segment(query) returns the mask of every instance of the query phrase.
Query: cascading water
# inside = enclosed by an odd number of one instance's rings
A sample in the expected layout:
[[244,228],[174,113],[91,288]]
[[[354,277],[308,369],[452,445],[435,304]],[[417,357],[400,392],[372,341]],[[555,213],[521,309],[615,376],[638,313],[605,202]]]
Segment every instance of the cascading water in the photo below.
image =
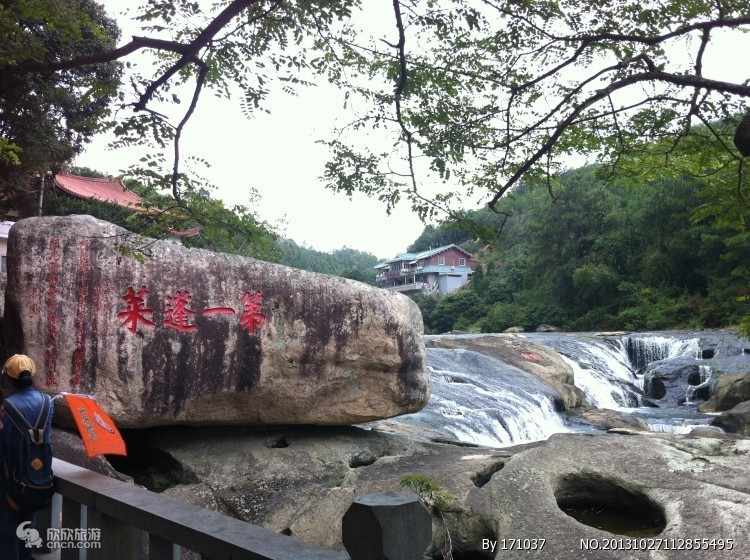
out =
[[709,386],[713,370],[711,366],[705,365],[700,365],[699,367],[700,383],[695,385],[690,385],[686,390],[686,404],[695,404],[695,400],[696,395],[700,394],[702,389],[706,388]]
[[653,362],[666,359],[672,359],[682,356],[689,356],[699,359],[701,355],[700,340],[696,338],[680,339],[652,335],[650,336],[626,337],[624,343],[628,358],[634,371],[640,372]]
[[640,405],[640,394],[635,386],[637,379],[627,364],[627,356],[612,345],[597,341],[582,339],[558,339],[548,336],[543,339],[544,344],[555,348],[574,371],[575,385],[584,391],[588,402],[594,407],[614,409],[631,408]]
[[[630,413],[646,421],[652,430],[686,434],[696,426],[707,424],[710,418],[697,412],[696,401],[707,397],[712,371],[703,358],[713,358],[714,350],[701,350],[700,339],[684,336],[634,335],[601,339],[589,336],[552,333],[527,333],[518,338],[556,351],[574,371],[575,384],[583,391],[590,406]],[[427,361],[432,380],[432,398],[421,412],[386,421],[402,430],[425,437],[449,438],[476,444],[499,447],[544,439],[555,433],[571,431],[591,431],[590,427],[571,421],[560,412],[559,396],[532,374],[481,353],[462,349],[427,348]],[[687,406],[671,407],[644,407],[644,371],[649,364],[673,359],[696,363],[685,398]],[[475,338],[475,335],[458,335],[449,338]]]
[[562,416],[555,410],[557,397],[546,385],[530,374],[493,358],[472,351],[428,348],[427,353],[429,368],[432,375],[432,398],[425,409],[404,419],[408,423],[422,426],[433,432],[447,433],[462,441],[489,446],[505,446],[519,443],[546,439],[554,433],[569,431]]

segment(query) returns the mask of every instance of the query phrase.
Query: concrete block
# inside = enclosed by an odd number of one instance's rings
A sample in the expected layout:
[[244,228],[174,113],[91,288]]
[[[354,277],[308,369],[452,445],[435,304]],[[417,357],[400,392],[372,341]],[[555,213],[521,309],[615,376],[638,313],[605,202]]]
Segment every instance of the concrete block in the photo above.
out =
[[352,560],[421,560],[432,539],[432,517],[418,497],[412,493],[385,492],[363,495],[354,501],[342,519],[342,537],[343,543]]

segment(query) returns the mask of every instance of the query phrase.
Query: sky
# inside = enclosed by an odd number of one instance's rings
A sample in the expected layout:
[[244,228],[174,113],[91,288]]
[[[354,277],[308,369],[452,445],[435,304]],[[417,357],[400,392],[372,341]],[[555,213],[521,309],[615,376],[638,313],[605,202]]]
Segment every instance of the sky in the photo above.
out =
[[[260,195],[260,202],[253,206],[260,218],[279,227],[283,236],[321,251],[331,251],[345,246],[374,254],[380,258],[390,258],[403,251],[420,235],[424,225],[404,202],[388,216],[384,203],[356,193],[351,199],[325,188],[321,179],[328,156],[328,149],[315,141],[330,138],[336,123],[346,123],[347,116],[343,108],[343,94],[327,84],[321,84],[317,87],[301,89],[298,97],[282,93],[274,95],[267,106],[271,115],[259,112],[249,120],[241,111],[239,99],[217,99],[207,91],[203,92],[196,111],[184,130],[181,150],[209,161],[212,168],[197,170],[219,188],[212,195],[230,205],[235,203],[249,206],[248,187],[256,188]],[[117,176],[142,156],[143,149],[107,149],[111,137],[96,137],[74,164]],[[107,0],[102,2],[123,30],[122,45],[139,30],[119,15],[122,4],[117,1]]]
[[[390,258],[403,251],[420,235],[424,225],[403,200],[389,216],[383,203],[356,193],[352,199],[326,189],[320,177],[329,156],[327,148],[315,141],[330,138],[335,127],[350,122],[352,115],[343,110],[343,93],[324,82],[316,87],[301,88],[298,96],[275,92],[265,106],[272,113],[257,112],[251,119],[242,114],[239,98],[217,99],[208,91],[204,91],[194,114],[184,131],[181,146],[183,154],[199,156],[210,163],[212,167],[196,170],[219,188],[212,194],[226,203],[250,206],[260,218],[276,226],[283,236],[321,251],[331,251],[345,246],[372,253],[380,258]],[[736,53],[750,50],[750,37],[727,33],[725,37],[718,33],[706,55],[707,75],[715,71],[717,79],[744,80],[747,66],[738,62]],[[143,155],[143,149],[108,149],[109,137],[97,137],[73,163],[118,176]],[[374,35],[395,42],[395,31],[389,10],[373,3],[377,10],[367,15],[369,28]],[[136,23],[122,15],[124,4],[119,0],[100,0],[122,28],[122,45],[134,34],[142,34]],[[372,133],[372,142],[377,143],[379,151],[390,149],[376,133]],[[250,204],[249,188],[255,188],[261,196],[259,202]],[[577,158],[571,166],[583,165],[586,158]],[[182,115],[184,104],[175,115],[175,123]],[[675,58],[687,53],[674,53]]]

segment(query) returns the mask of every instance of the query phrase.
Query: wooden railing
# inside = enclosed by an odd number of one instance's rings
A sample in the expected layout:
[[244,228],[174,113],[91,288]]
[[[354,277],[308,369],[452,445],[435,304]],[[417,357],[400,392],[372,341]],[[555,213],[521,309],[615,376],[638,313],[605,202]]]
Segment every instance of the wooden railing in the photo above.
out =
[[53,468],[56,476],[58,493],[51,509],[37,515],[36,528],[45,547],[59,545],[60,560],[175,560],[182,557],[180,549],[194,551],[201,559],[264,560],[349,560],[349,555],[319,548],[315,546],[218,513],[187,504],[116,479],[110,478],[55,458]]

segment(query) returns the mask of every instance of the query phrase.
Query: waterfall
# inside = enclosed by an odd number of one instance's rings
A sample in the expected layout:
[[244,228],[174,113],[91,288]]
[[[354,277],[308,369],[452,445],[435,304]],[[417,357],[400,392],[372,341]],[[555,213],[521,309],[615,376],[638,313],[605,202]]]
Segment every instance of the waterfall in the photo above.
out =
[[595,369],[581,367],[579,363],[563,355],[562,358],[573,370],[574,374],[575,385],[584,391],[587,401],[596,408],[620,409],[624,407],[623,403],[627,402],[627,398],[622,388],[609,382],[607,376],[602,372]]
[[[427,366],[432,379],[432,396],[426,407],[419,412],[385,421],[389,426],[429,438],[447,438],[485,446],[500,447],[545,439],[554,433],[590,430],[590,426],[571,421],[561,413],[560,396],[534,375],[485,354],[465,349],[431,348],[427,347]],[[529,333],[522,336],[528,341],[555,350],[573,370],[575,385],[585,393],[587,401],[594,407],[625,411],[646,421],[653,431],[687,433],[697,426],[707,425],[707,417],[697,411],[696,406],[664,407],[643,407],[643,369],[653,361],[689,357],[710,359],[714,355],[703,356],[711,350],[701,351],[699,338],[683,338],[654,335],[635,335],[604,339],[583,335],[576,336],[541,333]],[[686,395],[687,404],[692,404],[711,380],[712,368],[701,362],[699,375],[694,373]],[[473,334],[454,338],[474,338]]]
[[556,410],[556,396],[546,385],[530,374],[493,358],[472,351],[429,348],[427,352],[430,373],[432,378],[432,396],[426,408],[408,417],[408,423],[421,425],[430,430],[446,433],[462,441],[489,446],[505,446],[526,442],[542,440],[555,433],[571,431],[566,427],[564,418]]
[[700,383],[696,385],[690,385],[686,390],[686,404],[694,404],[693,399],[700,389],[709,385],[713,371],[713,367],[706,365],[699,365]]
[[642,383],[631,370],[627,354],[621,347],[601,341],[584,338],[575,338],[548,336],[535,336],[536,342],[552,348],[557,351],[569,366],[573,369],[575,385],[583,391],[589,403],[596,408],[620,409],[636,407],[641,404],[639,389],[642,389]]
[[627,355],[634,371],[641,372],[649,363],[665,359],[670,359],[682,356],[690,356],[698,359],[702,357],[701,353],[700,342],[698,338],[682,339],[654,335],[639,337],[627,337],[625,342]]

